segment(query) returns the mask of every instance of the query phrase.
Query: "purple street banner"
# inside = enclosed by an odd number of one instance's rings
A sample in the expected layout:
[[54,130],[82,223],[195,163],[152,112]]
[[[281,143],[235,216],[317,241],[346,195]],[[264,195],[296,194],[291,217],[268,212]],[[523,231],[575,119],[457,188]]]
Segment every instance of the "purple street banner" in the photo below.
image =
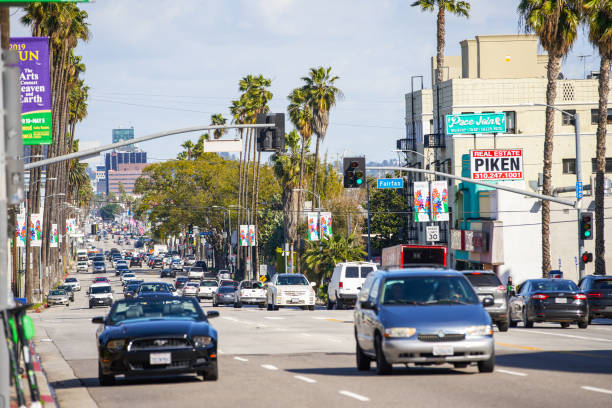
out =
[[51,85],[50,80],[49,49],[49,37],[19,37],[10,39],[10,49],[18,52],[21,84],[22,129],[24,145],[47,145],[52,143]]

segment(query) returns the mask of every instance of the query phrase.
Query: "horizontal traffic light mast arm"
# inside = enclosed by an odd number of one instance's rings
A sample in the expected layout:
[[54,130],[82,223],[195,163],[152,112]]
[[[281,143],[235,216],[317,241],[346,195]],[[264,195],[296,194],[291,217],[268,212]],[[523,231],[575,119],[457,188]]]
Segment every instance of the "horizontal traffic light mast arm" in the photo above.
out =
[[24,170],[28,170],[68,160],[89,157],[94,157],[101,152],[133,144],[147,141],[163,137],[179,134],[205,130],[228,129],[263,128],[274,128],[275,124],[232,124],[230,125],[216,125],[196,126],[160,132],[132,139],[110,144],[89,149],[65,155],[54,157],[39,161],[29,163],[24,165]]
[[526,196],[528,196],[542,200],[554,202],[576,208],[579,206],[579,202],[566,200],[557,197],[540,194],[529,191],[501,185],[493,184],[489,182],[481,181],[436,171],[423,169],[391,166],[368,166],[366,170],[398,171],[427,174],[431,174],[460,181],[484,186]]

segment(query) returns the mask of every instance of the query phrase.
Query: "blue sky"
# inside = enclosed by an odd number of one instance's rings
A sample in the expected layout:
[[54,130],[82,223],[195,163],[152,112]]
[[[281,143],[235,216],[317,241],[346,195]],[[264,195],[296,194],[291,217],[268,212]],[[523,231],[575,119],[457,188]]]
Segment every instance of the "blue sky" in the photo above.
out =
[[[366,155],[368,160],[380,161],[394,157],[395,140],[404,136],[404,94],[410,90],[410,76],[425,75],[426,87],[430,86],[429,59],[435,52],[435,15],[410,7],[411,0],[105,0],[81,6],[88,12],[92,39],[78,47],[77,53],[83,55],[87,68],[84,78],[90,87],[89,116],[76,128],[83,147],[110,143],[112,128],[133,126],[137,137],[160,131],[209,123],[211,113],[221,113],[228,118],[230,101],[238,96],[237,84],[240,78],[248,74],[261,74],[272,79],[272,111],[285,112],[289,92],[301,84],[300,78],[313,66],[332,66],[345,97],[331,113],[329,130],[321,149],[333,159],[344,154]],[[519,0],[472,0],[472,17],[468,20],[452,16],[447,17],[446,55],[460,55],[459,41],[479,35],[494,34],[515,34],[520,32],[516,10]],[[597,56],[582,32],[562,69],[566,77],[578,78],[583,76],[583,62],[577,55],[593,55],[586,59],[586,71],[597,70],[599,65]],[[142,144],[152,162],[174,158],[185,140],[197,138],[197,134],[170,137]],[[11,36],[25,36],[30,32],[18,22],[21,10],[12,8]]]

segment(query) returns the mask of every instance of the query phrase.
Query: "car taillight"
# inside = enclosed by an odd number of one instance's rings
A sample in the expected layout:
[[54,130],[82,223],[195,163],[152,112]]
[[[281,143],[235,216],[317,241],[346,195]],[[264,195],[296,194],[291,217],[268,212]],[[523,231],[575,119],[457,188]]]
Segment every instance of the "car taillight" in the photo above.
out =
[[542,294],[535,294],[531,296],[531,299],[542,300],[544,300],[548,298],[548,295]]
[[589,294],[588,292],[588,297],[591,298],[602,298],[603,296],[604,295],[600,292],[590,292]]
[[575,294],[574,297],[574,299],[581,300],[586,300],[587,296],[584,294]]
[[496,288],[498,292],[504,292],[506,291],[506,287],[504,285],[500,285]]
[[339,283],[339,288],[343,288],[343,283],[341,280]]

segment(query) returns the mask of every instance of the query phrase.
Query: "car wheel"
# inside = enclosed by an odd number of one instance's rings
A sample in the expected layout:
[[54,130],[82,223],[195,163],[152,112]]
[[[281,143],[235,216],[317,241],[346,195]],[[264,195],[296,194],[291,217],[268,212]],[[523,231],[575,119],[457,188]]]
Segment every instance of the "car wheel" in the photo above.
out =
[[371,362],[371,358],[366,355],[361,348],[356,339],[356,360],[357,370],[360,371],[368,371],[370,368]]
[[495,358],[493,353],[490,358],[487,360],[478,362],[478,369],[480,373],[490,373],[494,371],[495,363]]
[[505,320],[499,321],[496,324],[500,332],[507,332],[509,327],[509,322],[506,318]]
[[217,381],[218,379],[218,368],[217,364],[214,364],[213,367],[206,371],[202,371],[201,374],[203,378],[204,381]]
[[522,318],[523,324],[523,326],[526,328],[532,328],[533,326],[533,322],[529,320],[527,316],[527,312],[525,308],[523,308],[523,313],[522,311],[523,320]]
[[382,342],[380,334],[376,334],[375,340],[376,362],[376,373],[379,375],[387,375],[391,374],[392,370],[392,365],[387,362],[386,358],[382,349]]
[[99,384],[102,386],[107,386],[115,384],[115,376],[111,374],[112,375],[104,375],[100,364],[99,365],[99,373],[98,371]]
[[562,328],[569,328],[570,324],[569,322],[561,322],[560,324]]
[[587,329],[589,323],[587,318],[578,322],[578,327],[581,329]]

